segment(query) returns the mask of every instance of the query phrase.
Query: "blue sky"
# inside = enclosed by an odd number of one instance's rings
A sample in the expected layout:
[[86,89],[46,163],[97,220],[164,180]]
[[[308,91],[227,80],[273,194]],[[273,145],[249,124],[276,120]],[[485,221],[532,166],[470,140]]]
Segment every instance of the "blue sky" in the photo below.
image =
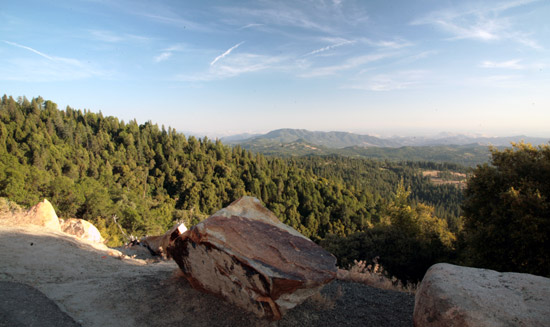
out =
[[304,1],[177,1],[77,0],[33,1],[19,0],[5,2],[0,10],[0,93],[31,98],[39,95],[55,102],[62,108],[68,105],[142,123],[149,120],[184,131],[219,136],[247,132],[265,132],[279,128],[303,128],[311,130],[340,130],[375,135],[430,135],[441,131],[493,135],[511,135],[550,136],[550,0],[472,1],[427,0],[411,1],[312,0]]

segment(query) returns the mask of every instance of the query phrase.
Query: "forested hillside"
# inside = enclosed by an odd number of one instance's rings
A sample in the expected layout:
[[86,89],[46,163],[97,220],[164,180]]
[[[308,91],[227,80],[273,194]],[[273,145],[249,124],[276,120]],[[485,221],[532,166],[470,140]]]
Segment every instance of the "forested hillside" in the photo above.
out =
[[[237,141],[233,142],[248,150],[268,155],[287,157],[305,156],[316,155],[320,156],[327,155],[335,155],[356,158],[383,160],[398,162],[410,160],[417,161],[424,161],[446,163],[454,163],[470,167],[475,167],[476,165],[486,163],[490,158],[489,146],[473,144],[467,145],[443,145],[421,146],[383,147],[376,147],[352,146],[344,148],[332,148],[307,142],[302,139],[285,143],[268,139],[259,138],[249,141]],[[506,148],[500,145],[500,149]]]
[[[245,194],[258,197],[284,222],[315,240],[321,240],[329,235],[346,236],[378,226],[399,225],[398,211],[405,210],[416,225],[422,226],[417,233],[417,237],[441,239],[450,248],[459,224],[457,219],[461,193],[456,187],[432,185],[421,173],[419,164],[407,163],[401,164],[336,157],[283,159],[254,154],[237,146],[232,148],[206,138],[187,137],[171,128],[160,127],[150,121],[139,125],[135,120],[127,122],[97,113],[72,109],[59,110],[56,104],[38,97],[31,100],[3,96],[0,109],[0,196],[28,207],[44,197],[49,199],[62,217],[77,217],[89,220],[98,226],[111,245],[120,244],[124,239],[111,217],[116,216],[127,233],[137,236],[162,233],[179,220],[192,225]],[[438,218],[436,213],[450,221],[450,232],[446,220]],[[401,194],[397,191],[401,181]]]

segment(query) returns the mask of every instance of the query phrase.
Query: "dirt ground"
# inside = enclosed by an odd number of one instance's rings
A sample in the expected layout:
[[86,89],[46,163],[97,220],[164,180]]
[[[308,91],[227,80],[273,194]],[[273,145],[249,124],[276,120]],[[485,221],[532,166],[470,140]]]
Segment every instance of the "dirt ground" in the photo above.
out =
[[[274,322],[262,320],[227,303],[217,297],[194,290],[181,275],[177,266],[173,261],[152,262],[126,257],[121,258],[118,251],[81,241],[72,236],[35,226],[12,227],[0,226],[0,281],[17,282],[32,286],[53,301],[64,312],[83,326],[285,326],[412,326],[414,296],[409,294],[373,288],[365,285],[340,281],[335,281],[325,287],[320,295],[312,298],[288,312],[280,321]],[[21,305],[29,306],[29,302],[21,301]]]

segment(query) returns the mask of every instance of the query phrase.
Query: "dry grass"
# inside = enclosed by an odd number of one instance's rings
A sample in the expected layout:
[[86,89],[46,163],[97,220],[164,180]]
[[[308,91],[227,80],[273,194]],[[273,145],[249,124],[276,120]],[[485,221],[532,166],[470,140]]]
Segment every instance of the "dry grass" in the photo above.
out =
[[415,293],[417,286],[416,284],[409,283],[405,286],[395,277],[391,278],[384,270],[382,266],[378,262],[378,257],[373,259],[372,264],[367,264],[367,262],[354,260],[354,265],[347,269],[338,269],[337,276],[338,279],[346,281],[350,281],[360,283],[382,289],[411,293]]
[[308,300],[312,302],[318,310],[331,310],[335,308],[336,302],[337,300],[343,296],[343,292],[341,286],[338,286],[337,290],[335,294],[331,296],[327,295],[324,295],[319,292],[318,292],[311,296]]
[[6,198],[0,197],[0,220],[5,220],[6,225],[8,221],[13,221],[15,216],[21,215],[23,213],[23,209],[16,203]]

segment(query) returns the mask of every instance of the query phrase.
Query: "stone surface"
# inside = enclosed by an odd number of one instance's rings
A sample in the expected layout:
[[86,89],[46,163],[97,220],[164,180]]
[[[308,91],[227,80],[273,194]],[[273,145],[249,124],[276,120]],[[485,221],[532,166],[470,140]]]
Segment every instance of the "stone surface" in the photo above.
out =
[[94,225],[87,221],[82,219],[74,218],[70,218],[64,220],[60,219],[60,223],[61,231],[68,234],[75,236],[83,240],[99,243],[103,243],[104,240],[99,231]]
[[[167,253],[167,249],[170,243],[171,237],[174,238],[187,231],[186,226],[182,223],[178,223],[169,230],[164,234],[159,236],[148,236],[144,237],[139,241],[140,245],[144,246],[150,251],[152,255],[156,255],[164,257],[170,257],[169,253]],[[172,236],[173,235],[176,231],[176,235]]]
[[279,221],[275,215],[260,204],[260,200],[250,197],[243,197],[225,208],[217,212],[185,233],[174,238],[168,250],[194,288],[221,296],[230,302],[259,316],[277,320],[287,311],[317,292],[327,283],[336,277],[336,258],[295,230]]
[[414,315],[414,326],[421,327],[485,326],[490,327],[495,326],[550,326],[550,279],[529,274],[511,273],[501,273],[496,271],[457,266],[449,264],[436,264],[429,269],[416,293]]
[[26,212],[17,216],[17,225],[28,224],[36,225],[60,231],[60,226],[58,218],[54,209],[50,202],[46,199],[32,207]]
[[61,310],[54,302],[41,292],[31,286],[16,282],[0,281],[0,317],[0,327],[50,326],[65,327],[76,327],[81,326],[77,322],[66,313]]

